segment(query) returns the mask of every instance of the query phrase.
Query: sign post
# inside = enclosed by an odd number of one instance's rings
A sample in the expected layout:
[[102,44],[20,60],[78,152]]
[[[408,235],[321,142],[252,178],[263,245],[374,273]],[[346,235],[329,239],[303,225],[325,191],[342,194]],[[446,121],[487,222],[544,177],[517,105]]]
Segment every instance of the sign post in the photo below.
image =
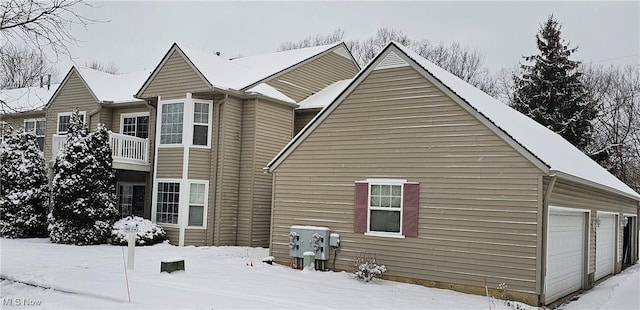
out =
[[135,245],[136,237],[138,230],[137,224],[135,223],[129,222],[131,223],[126,223],[124,227],[124,231],[128,234],[128,253],[127,268],[131,270],[135,269],[134,268]]

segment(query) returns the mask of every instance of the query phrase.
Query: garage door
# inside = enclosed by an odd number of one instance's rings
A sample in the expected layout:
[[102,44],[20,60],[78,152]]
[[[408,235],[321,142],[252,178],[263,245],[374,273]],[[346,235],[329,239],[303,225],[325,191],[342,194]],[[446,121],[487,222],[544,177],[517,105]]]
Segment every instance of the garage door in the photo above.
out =
[[597,280],[614,272],[615,237],[615,216],[611,214],[598,213],[599,223],[596,229],[596,260],[595,279]]
[[555,210],[551,209],[549,213],[547,245],[547,263],[546,286],[546,302],[549,303],[578,290],[582,288],[584,247],[585,225],[585,212],[580,212]]

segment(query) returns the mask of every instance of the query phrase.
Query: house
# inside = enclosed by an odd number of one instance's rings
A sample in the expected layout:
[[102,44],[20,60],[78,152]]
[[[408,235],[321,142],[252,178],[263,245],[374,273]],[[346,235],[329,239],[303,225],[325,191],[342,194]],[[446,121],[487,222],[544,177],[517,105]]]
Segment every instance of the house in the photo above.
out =
[[77,109],[87,128],[92,131],[100,122],[108,129],[116,178],[117,204],[121,216],[134,215],[150,217],[149,211],[145,215],[145,202],[150,200],[150,182],[151,152],[153,145],[149,139],[154,121],[152,111],[145,101],[133,97],[137,87],[148,77],[149,72],[142,71],[125,74],[112,74],[84,67],[73,66],[68,72],[48,102],[45,108],[45,140],[44,155],[51,172],[56,156],[65,146],[67,129],[72,112]]
[[43,85],[44,83],[38,87],[28,87],[4,90],[0,91],[0,102],[1,106],[0,113],[0,137],[10,127],[14,129],[22,128],[33,133],[36,137],[40,150],[44,150],[45,140],[45,106],[58,87],[59,83]]
[[632,264],[638,260],[638,220],[640,196],[561,137],[397,43],[390,43],[349,83],[325,95],[325,106],[266,167],[273,177],[273,190],[270,252],[280,264],[299,263],[298,259],[290,257],[290,229],[302,226],[325,227],[340,236],[340,251],[331,252],[328,260],[339,270],[353,270],[353,259],[366,253],[388,268],[384,278],[485,295],[484,279],[492,294],[499,296],[498,285],[505,283],[509,298],[533,305],[547,305],[577,291],[590,288],[601,279],[621,271],[623,265]]
[[145,101],[153,108],[155,135],[150,137],[153,142],[152,182],[153,192],[150,207],[150,218],[166,230],[171,242],[178,245],[226,245],[267,246],[269,242],[271,211],[271,176],[263,173],[262,169],[293,137],[295,110],[300,102],[337,81],[352,78],[360,69],[343,42],[328,45],[233,59],[229,60],[215,53],[204,52],[174,43],[134,96]]

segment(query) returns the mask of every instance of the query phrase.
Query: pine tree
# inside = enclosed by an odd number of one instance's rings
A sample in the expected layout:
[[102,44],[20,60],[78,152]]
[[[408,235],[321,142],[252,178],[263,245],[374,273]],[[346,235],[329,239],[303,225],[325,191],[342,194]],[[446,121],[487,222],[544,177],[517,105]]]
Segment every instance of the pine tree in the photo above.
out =
[[523,113],[549,129],[559,134],[579,149],[584,151],[591,141],[592,133],[592,120],[597,116],[597,110],[595,105],[588,95],[580,79],[581,73],[577,70],[580,62],[569,59],[572,53],[576,52],[577,48],[569,48],[561,37],[561,27],[556,19],[551,15],[536,35],[537,44],[540,54],[524,57],[527,63],[520,65],[521,76],[514,76],[515,91],[513,95],[513,108]]
[[70,120],[67,136],[67,143],[56,159],[54,166],[54,175],[52,183],[52,209],[49,220],[50,237],[53,242],[82,245],[106,243],[110,236],[113,223],[117,220],[118,213],[115,204],[115,175],[111,165],[112,163],[111,151],[108,145],[108,134],[106,128],[100,124],[94,132],[88,135],[76,110]]
[[41,237],[46,236],[49,190],[47,176],[47,171],[44,157],[38,147],[34,134],[18,131],[12,131],[3,137],[0,142],[0,236],[11,238]]

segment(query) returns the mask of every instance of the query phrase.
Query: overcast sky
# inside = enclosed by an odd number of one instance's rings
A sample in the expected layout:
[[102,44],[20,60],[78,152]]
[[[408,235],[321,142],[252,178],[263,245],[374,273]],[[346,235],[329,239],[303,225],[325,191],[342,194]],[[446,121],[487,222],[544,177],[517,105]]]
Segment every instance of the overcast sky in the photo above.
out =
[[[77,65],[93,60],[116,63],[122,72],[153,70],[173,42],[208,51],[219,51],[226,57],[274,52],[283,41],[298,41],[309,35],[330,33],[337,29],[345,30],[345,39],[363,39],[373,35],[378,28],[387,27],[400,30],[415,40],[427,39],[433,42],[456,42],[476,48],[485,54],[487,65],[492,72],[519,64],[522,56],[537,53],[534,35],[549,15],[553,13],[562,25],[562,36],[573,45],[580,45],[573,59],[603,64],[638,64],[640,59],[640,2],[395,2],[189,2],[178,1],[174,2],[92,2],[93,8],[83,8],[78,12],[89,18],[106,21],[89,25],[86,29],[74,27],[72,32],[82,43],[70,49]],[[67,58],[60,60],[58,67],[62,78],[73,63]]]

